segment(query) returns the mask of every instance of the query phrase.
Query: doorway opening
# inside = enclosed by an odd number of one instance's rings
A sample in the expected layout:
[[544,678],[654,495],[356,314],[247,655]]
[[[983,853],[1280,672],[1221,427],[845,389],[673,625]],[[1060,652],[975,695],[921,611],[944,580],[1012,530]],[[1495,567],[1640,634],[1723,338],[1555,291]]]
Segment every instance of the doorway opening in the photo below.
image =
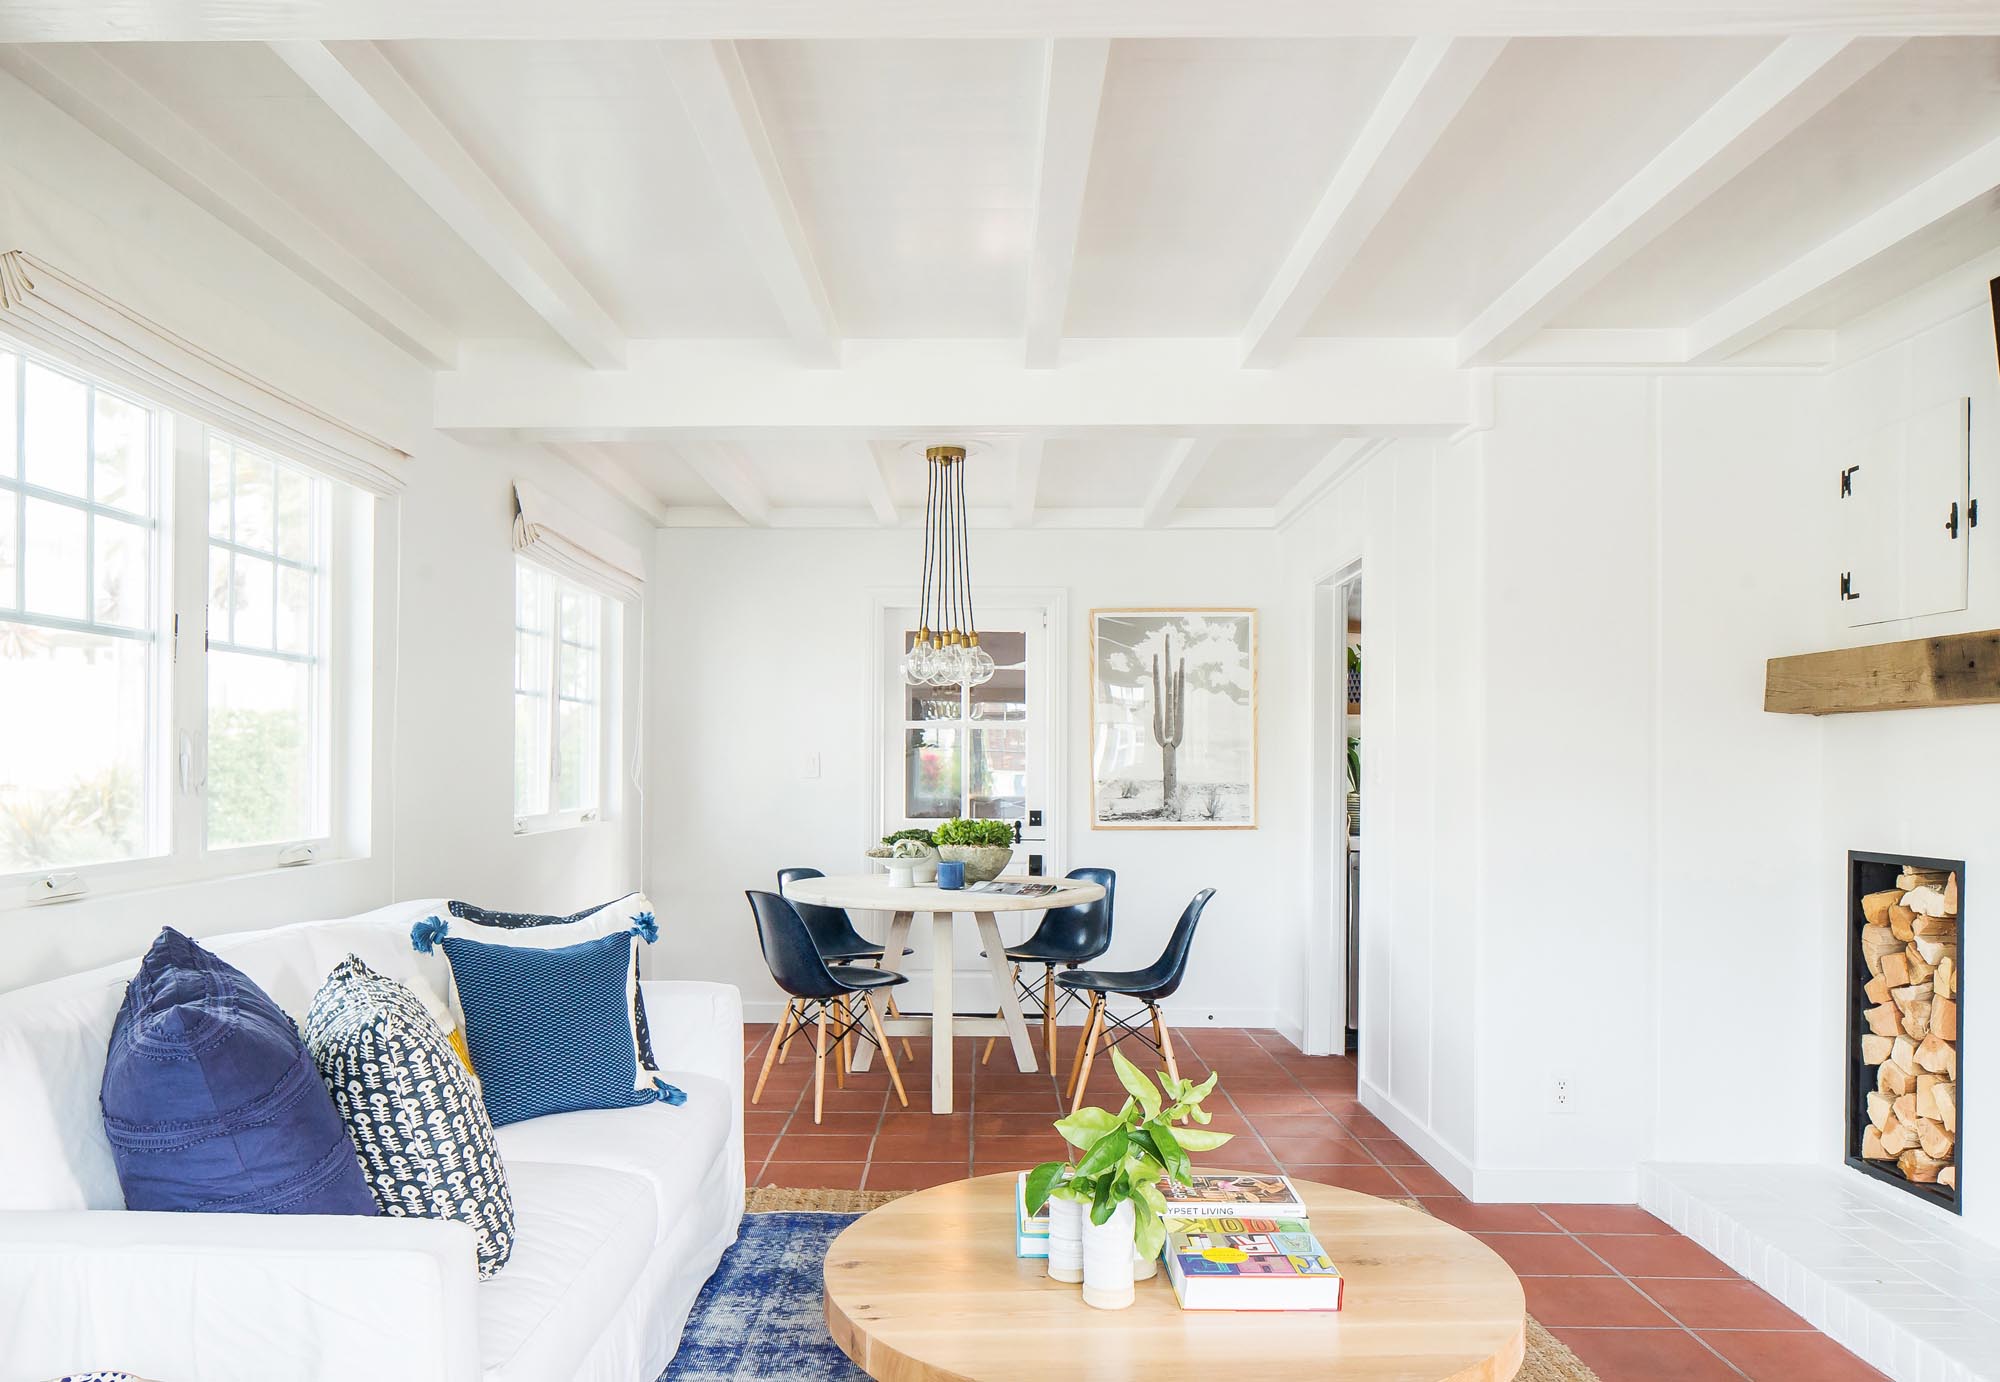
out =
[[1363,743],[1362,573],[1358,560],[1324,575],[1313,589],[1313,756],[1311,868],[1312,922],[1308,950],[1307,1012],[1302,1048],[1311,1054],[1351,1054],[1358,1046],[1359,941],[1361,869],[1360,831]]

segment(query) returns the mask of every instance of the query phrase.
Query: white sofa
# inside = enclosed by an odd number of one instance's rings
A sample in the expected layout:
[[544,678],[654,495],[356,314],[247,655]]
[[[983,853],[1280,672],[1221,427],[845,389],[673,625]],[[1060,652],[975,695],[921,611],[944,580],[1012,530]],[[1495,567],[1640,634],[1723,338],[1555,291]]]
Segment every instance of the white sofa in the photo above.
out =
[[[738,1232],[744,1201],[741,1001],[736,988],[711,983],[646,981],[644,990],[655,1055],[687,1103],[555,1115],[498,1129],[518,1219],[517,1247],[502,1274],[480,1283],[469,1229],[420,1219],[127,1212],[101,1122],[99,1091],[108,1039],[134,960],[0,995],[0,1382],[35,1382],[86,1369],[122,1369],[165,1382],[279,1382],[291,1379],[386,1382],[654,1382],[673,1355],[696,1294]],[[413,953],[409,927],[443,903],[401,903],[365,915],[204,940],[300,1020],[324,975],[349,952],[394,978],[426,973],[443,992],[443,956]]]

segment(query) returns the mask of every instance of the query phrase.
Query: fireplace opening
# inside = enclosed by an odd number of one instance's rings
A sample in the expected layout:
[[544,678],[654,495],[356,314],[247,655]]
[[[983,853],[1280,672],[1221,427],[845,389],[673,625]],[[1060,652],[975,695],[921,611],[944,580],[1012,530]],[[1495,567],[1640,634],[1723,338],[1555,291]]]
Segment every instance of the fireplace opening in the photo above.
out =
[[1962,1111],[1959,1099],[1962,1020],[1964,861],[1850,851],[1848,921],[1847,1165],[1952,1211],[1961,1213]]

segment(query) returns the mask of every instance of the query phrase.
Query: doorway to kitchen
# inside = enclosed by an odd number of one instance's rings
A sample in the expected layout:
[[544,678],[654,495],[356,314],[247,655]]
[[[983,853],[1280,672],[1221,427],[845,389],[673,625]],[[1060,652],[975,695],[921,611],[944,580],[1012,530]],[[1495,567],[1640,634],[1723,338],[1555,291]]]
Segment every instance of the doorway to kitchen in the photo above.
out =
[[1310,1054],[1351,1054],[1358,1045],[1359,948],[1363,737],[1362,574],[1358,560],[1326,574],[1313,586],[1312,701],[1313,768],[1310,857],[1311,897],[1306,1018],[1301,1047]]

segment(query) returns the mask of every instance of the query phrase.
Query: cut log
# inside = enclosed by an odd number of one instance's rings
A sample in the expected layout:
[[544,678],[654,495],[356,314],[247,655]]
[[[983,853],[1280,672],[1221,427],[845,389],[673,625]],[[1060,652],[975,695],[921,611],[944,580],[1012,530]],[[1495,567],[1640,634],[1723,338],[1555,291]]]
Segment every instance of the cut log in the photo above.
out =
[[1883,976],[1877,974],[1868,981],[1864,988],[1864,994],[1870,1004],[1879,1004],[1891,1001],[1889,984]]
[[1923,957],[1914,940],[1904,951],[1909,968],[1912,983],[1920,984],[1930,980],[1936,967]]
[[1892,1111],[1897,1120],[1905,1126],[1915,1129],[1920,1119],[1915,1109],[1916,1097],[1914,1093],[1902,1095],[1893,1102]]
[[1866,924],[1882,927],[1887,924],[1889,907],[1901,900],[1902,890],[1892,889],[1866,894],[1862,899],[1862,907]]
[[1916,1124],[1920,1147],[1925,1155],[1940,1162],[1950,1161],[1955,1139],[1937,1120],[1919,1119]]
[[1880,1036],[1894,1037],[1901,1033],[1901,1016],[1899,1011],[1891,1001],[1868,1009],[1864,1015],[1871,1032]]
[[1954,917],[1959,916],[1959,901],[1960,897],[1958,875],[1953,871],[1949,876],[1944,891],[1947,916]]
[[1916,1132],[1892,1116],[1880,1133],[1883,1149],[1891,1156],[1898,1156],[1917,1145]]
[[1907,986],[1911,981],[1908,951],[1901,946],[1882,956],[1879,971],[1880,975],[1888,982],[1892,989]]
[[1933,995],[1933,985],[1927,982],[1913,982],[1908,985],[1892,988],[1890,998],[1898,1007],[1906,1010],[1918,1001],[1929,1001]]
[[1925,999],[1921,999],[1912,1003],[1907,1009],[1903,1009],[1903,1031],[1912,1039],[1920,1042],[1929,1036],[1932,1016],[1932,1001]]
[[1956,1185],[1956,1170],[1955,1165],[1947,1165],[1939,1171],[1936,1183],[1955,1189]]
[[1901,905],[1921,916],[1933,918],[1947,917],[1946,900],[1941,887],[1923,886],[1912,889],[1901,897]]
[[1905,1178],[1916,1183],[1934,1183],[1944,1168],[1943,1162],[1926,1154],[1919,1149],[1912,1148],[1902,1151],[1897,1158],[1898,1169]]
[[1919,936],[1911,942],[1911,946],[1923,960],[1935,966],[1941,963],[1947,957],[1956,958],[1956,943]]
[[1889,914],[1889,925],[1893,935],[1898,941],[1907,942],[1913,938],[1916,913],[1911,909],[1898,903],[1890,905]]
[[1934,1034],[1925,1038],[1918,1046],[1916,1052],[1916,1062],[1923,1070],[1945,1075],[1947,1079],[1956,1082],[1956,1054],[1953,1045]]
[[1932,1004],[1930,1018],[1930,1034],[1948,1042],[1954,1042],[1957,1038],[1957,1004],[1950,998],[1936,998]]
[[1905,891],[1921,887],[1935,887],[1942,888],[1950,875],[1946,870],[1931,869],[1914,866],[1905,866],[1899,873],[1896,881],[1898,888]]
[[1870,1033],[1861,1036],[1861,1056],[1865,1065],[1878,1065],[1889,1058],[1895,1039]]
[[[1893,1106],[1891,1101],[1879,1091],[1871,1091],[1865,1096],[1870,1125],[1878,1131],[1885,1126],[1892,1115]],[[1936,1107],[1934,1097],[1932,1107]]]
[[1922,1072],[1917,1076],[1913,1108],[1917,1117],[1921,1119],[1936,1119],[1940,1116],[1935,1097],[1936,1088],[1942,1083],[1940,1078],[1928,1072]]
[[1910,1092],[1914,1084],[1914,1075],[1891,1060],[1877,1067],[1877,1089],[1892,1100]]
[[1899,951],[1902,945],[1886,925],[1873,925],[1862,928],[1861,945],[1863,955],[1871,975],[1881,975],[1881,961],[1885,955]]
[[1899,1034],[1892,1039],[1891,1052],[1889,1059],[1906,1073],[1914,1075],[1916,1067],[1916,1042],[1906,1035]]
[[1951,917],[1915,917],[1912,921],[1912,933],[1914,937],[1955,943],[1957,938],[1957,920]]
[[1957,1132],[1957,1112],[1954,1083],[1941,1082],[1932,1089],[1933,1101],[1938,1111],[1938,1120],[1948,1131]]
[[1873,1125],[1863,1129],[1861,1154],[1865,1159],[1886,1161],[1893,1159],[1883,1144],[1880,1132]]

